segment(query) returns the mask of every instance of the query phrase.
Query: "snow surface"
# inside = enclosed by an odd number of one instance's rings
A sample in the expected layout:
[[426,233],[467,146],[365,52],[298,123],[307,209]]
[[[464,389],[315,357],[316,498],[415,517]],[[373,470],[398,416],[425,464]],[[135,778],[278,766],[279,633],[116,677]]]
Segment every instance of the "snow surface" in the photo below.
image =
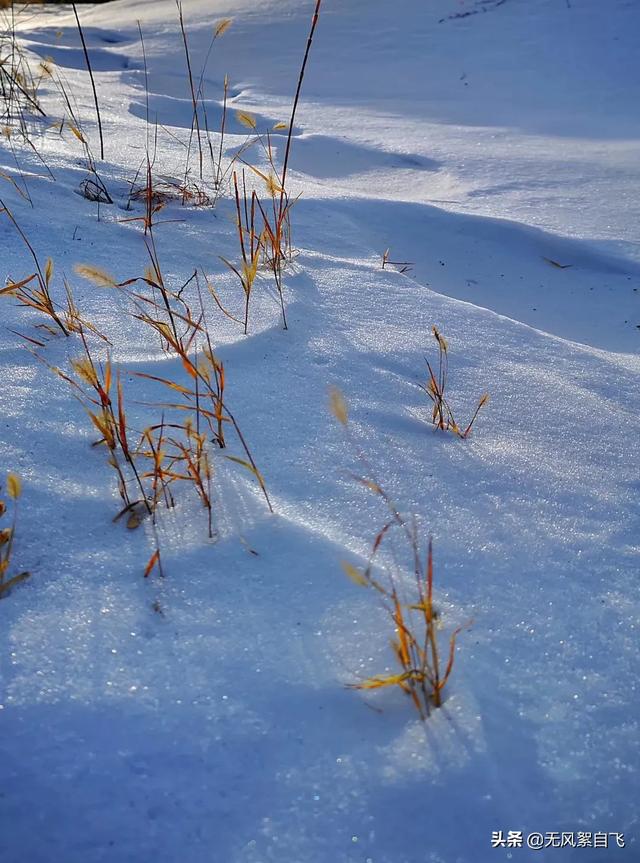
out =
[[[0,860],[4,863],[470,863],[505,860],[638,860],[638,584],[640,308],[638,56],[640,8],[636,0],[508,0],[501,4],[454,0],[325,0],[296,124],[289,186],[302,196],[294,211],[295,265],[285,278],[290,330],[282,331],[277,302],[265,277],[256,292],[249,335],[211,309],[208,324],[228,371],[229,399],[266,478],[276,513],[270,516],[256,486],[230,463],[216,462],[217,541],[207,541],[203,512],[186,497],[160,527],[167,578],[142,579],[150,537],[111,522],[119,504],[112,477],[80,406],[11,331],[32,332],[38,317],[2,298],[0,465],[24,478],[15,561],[34,576],[0,604]],[[132,376],[137,371],[180,376],[179,368],[129,316],[126,298],[77,279],[72,265],[91,262],[124,279],[142,273],[146,262],[141,228],[124,209],[130,182],[145,156],[146,102],[138,19],[145,37],[151,112],[162,126],[157,163],[165,175],[179,177],[192,113],[174,4],[168,0],[118,0],[80,10],[96,74],[105,131],[105,161],[99,168],[117,204],[99,209],[76,194],[84,173],[78,141],[50,132],[37,139],[56,182],[27,150],[17,151],[35,206],[32,210],[5,182],[1,194],[42,257],[55,259],[57,290],[66,272],[83,312],[108,335],[140,428],[157,414],[141,403],[159,399],[159,389]],[[474,619],[460,640],[446,705],[422,724],[397,690],[363,696],[342,685],[392,667],[388,623],[372,595],[345,579],[340,560],[362,561],[385,517],[379,505],[349,478],[355,461],[327,407],[327,389],[335,383],[350,402],[353,430],[391,494],[435,541],[436,592],[446,629]],[[230,15],[234,24],[216,44],[205,83],[212,118],[218,116],[224,74],[231,76],[231,108],[255,112],[261,129],[287,119],[313,3],[299,0],[183,0],[190,47],[199,70],[215,22]],[[214,210],[168,206],[155,233],[165,274],[178,286],[202,266],[234,309],[242,299],[218,255],[236,258],[232,204],[227,196]],[[91,89],[71,12],[34,11],[21,25],[24,44],[62,70],[95,146]],[[423,392],[424,356],[434,359],[433,324],[450,340],[450,397],[464,417],[486,389],[492,396],[468,441],[434,432]],[[490,849],[493,830],[625,832],[626,849]],[[31,265],[9,222],[1,220],[2,277],[26,275]],[[51,364],[62,365],[79,351],[77,341],[57,339],[42,351]],[[414,262],[410,274],[379,266],[386,247],[394,260]],[[246,141],[246,132],[232,119],[229,153]],[[12,154],[2,145],[1,170],[18,179]],[[60,106],[51,87],[44,103],[54,117]],[[280,159],[285,138],[273,135]]]

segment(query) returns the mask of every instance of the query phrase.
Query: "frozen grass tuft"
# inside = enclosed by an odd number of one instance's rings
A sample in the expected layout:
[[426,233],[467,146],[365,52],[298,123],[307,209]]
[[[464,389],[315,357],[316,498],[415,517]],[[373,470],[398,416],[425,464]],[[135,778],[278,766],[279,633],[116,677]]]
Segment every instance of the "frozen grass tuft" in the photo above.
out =
[[[363,472],[353,478],[382,502],[387,512],[387,518],[375,537],[366,567],[360,568],[349,562],[343,562],[343,570],[356,585],[372,589],[387,613],[393,632],[390,642],[395,661],[400,670],[394,674],[378,675],[347,686],[364,691],[396,686],[409,696],[421,719],[426,719],[433,708],[441,707],[444,701],[444,690],[453,670],[457,637],[464,627],[458,627],[449,635],[447,646],[440,645],[440,617],[434,601],[434,576],[432,539],[428,543],[426,554],[422,554],[416,521],[403,514],[378,480],[368,460],[351,435],[349,428],[348,406],[341,393],[334,388],[330,394],[330,408],[337,420],[342,425]],[[397,540],[394,546],[394,567],[379,564],[379,555],[384,542]],[[410,561],[411,577],[407,578],[397,562],[402,557]]]
[[432,422],[435,427],[443,431],[450,431],[457,436],[464,439],[470,434],[475,421],[480,411],[489,400],[488,393],[483,394],[470,421],[463,430],[455,420],[451,407],[445,396],[448,377],[448,343],[434,324],[431,331],[438,345],[438,369],[436,374],[428,360],[426,361],[429,375],[426,384],[421,386],[433,404],[432,417]]

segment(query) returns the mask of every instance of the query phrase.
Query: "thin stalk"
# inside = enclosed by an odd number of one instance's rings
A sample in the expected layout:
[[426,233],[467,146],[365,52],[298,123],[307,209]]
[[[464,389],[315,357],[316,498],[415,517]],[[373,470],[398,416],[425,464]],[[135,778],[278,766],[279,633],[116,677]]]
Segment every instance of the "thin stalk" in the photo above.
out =
[[218,194],[222,180],[222,165],[223,145],[225,134],[228,88],[228,76],[225,74],[224,82],[223,105],[220,140],[219,146],[218,161],[216,177],[216,194]]
[[103,133],[96,86],[87,48],[75,3],[71,3],[74,12],[80,37],[93,92],[94,102],[96,111],[100,141],[100,148],[101,160],[104,160],[104,148]]
[[[198,114],[198,100],[195,88],[192,71],[190,55],[183,17],[182,4],[181,0],[177,0],[177,4],[179,15],[179,20],[182,37],[184,45],[187,68],[192,100],[193,114],[193,121],[195,125],[197,136],[199,152],[199,179],[203,180],[203,155],[200,124]],[[187,159],[187,172],[188,170],[188,157]]]
[[285,187],[292,137],[294,123],[300,95],[310,51],[315,31],[318,21],[322,0],[316,0],[316,3],[306,47],[300,71],[288,130],[281,182],[280,205],[280,212],[282,213],[285,191]]

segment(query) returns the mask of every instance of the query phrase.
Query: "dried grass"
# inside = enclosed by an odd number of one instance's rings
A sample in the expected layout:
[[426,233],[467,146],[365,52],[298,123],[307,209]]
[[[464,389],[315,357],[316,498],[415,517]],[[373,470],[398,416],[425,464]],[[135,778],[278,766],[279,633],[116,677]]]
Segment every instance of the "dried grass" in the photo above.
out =
[[[22,572],[13,576],[8,575],[11,563],[16,530],[18,503],[21,493],[21,482],[17,474],[9,473],[6,480],[6,493],[13,506],[13,517],[10,527],[0,528],[0,599],[8,595],[12,588],[30,577],[30,573]],[[8,512],[6,501],[0,497],[0,522]]]
[[[395,674],[379,675],[348,685],[351,689],[364,690],[397,687],[409,696],[421,719],[426,719],[433,708],[441,707],[444,700],[444,690],[453,671],[457,638],[463,627],[456,628],[449,637],[447,647],[440,646],[440,616],[434,601],[434,576],[432,539],[428,543],[426,556],[421,551],[416,520],[405,517],[376,477],[372,467],[350,433],[347,403],[339,391],[333,390],[330,396],[331,411],[344,429],[348,440],[363,470],[362,474],[352,475],[358,483],[382,502],[388,516],[383,526],[376,534],[366,567],[360,568],[349,562],[343,562],[343,569],[355,584],[372,589],[385,610],[394,633],[390,643],[399,672]],[[378,565],[378,558],[383,545],[393,535],[397,536],[405,555],[410,560],[411,578],[407,578],[399,569]]]

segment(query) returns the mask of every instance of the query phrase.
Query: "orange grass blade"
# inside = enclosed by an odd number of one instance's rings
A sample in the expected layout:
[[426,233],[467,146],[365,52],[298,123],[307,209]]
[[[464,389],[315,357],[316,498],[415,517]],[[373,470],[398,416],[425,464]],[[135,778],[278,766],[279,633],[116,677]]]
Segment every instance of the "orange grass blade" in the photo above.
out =
[[156,564],[159,564],[160,558],[160,553],[159,549],[156,549],[149,560],[145,569],[144,574],[145,579],[149,576]]

